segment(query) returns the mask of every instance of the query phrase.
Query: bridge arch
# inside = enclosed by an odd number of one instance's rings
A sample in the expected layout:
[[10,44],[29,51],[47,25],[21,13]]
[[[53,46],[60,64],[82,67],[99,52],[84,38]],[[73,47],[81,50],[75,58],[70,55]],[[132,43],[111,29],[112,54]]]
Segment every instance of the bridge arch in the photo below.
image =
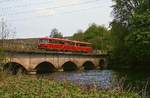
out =
[[56,70],[56,69],[52,63],[45,61],[40,63],[35,67],[35,69],[37,74],[42,74],[55,72]]
[[62,66],[63,71],[74,71],[78,69],[77,64],[73,63],[75,62],[69,61],[67,62],[65,62]]
[[13,75],[16,75],[18,73],[27,73],[27,69],[26,71],[25,67],[22,67],[24,66],[19,63],[15,62],[9,62],[5,64],[3,68],[3,71]]
[[83,63],[84,70],[91,70],[96,69],[96,68],[95,64],[91,61],[87,61]]

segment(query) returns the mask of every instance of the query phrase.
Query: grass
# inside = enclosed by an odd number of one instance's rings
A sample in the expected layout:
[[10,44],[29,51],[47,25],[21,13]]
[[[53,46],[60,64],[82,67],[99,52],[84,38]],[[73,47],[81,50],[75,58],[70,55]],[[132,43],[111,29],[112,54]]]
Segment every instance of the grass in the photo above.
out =
[[25,75],[9,76],[5,74],[0,73],[0,98],[140,98],[140,97],[137,93],[131,92],[126,92],[122,90],[98,90],[94,85],[92,88],[82,87],[78,86],[67,81],[57,81],[48,79],[44,79],[41,77],[31,76]]

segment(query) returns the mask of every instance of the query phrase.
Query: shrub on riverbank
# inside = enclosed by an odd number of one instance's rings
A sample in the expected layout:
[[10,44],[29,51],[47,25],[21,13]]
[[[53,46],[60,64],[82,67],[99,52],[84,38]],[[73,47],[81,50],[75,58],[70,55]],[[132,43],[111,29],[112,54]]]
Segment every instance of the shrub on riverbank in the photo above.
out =
[[139,97],[138,94],[130,92],[119,91],[113,90],[109,91],[101,90],[97,90],[96,87],[91,88],[89,89],[85,87],[80,87],[71,83],[65,81],[63,82],[46,79],[42,79],[41,77],[37,78],[36,76],[15,76],[9,76],[1,75],[0,80],[0,98],[38,98],[117,98],[137,98]]

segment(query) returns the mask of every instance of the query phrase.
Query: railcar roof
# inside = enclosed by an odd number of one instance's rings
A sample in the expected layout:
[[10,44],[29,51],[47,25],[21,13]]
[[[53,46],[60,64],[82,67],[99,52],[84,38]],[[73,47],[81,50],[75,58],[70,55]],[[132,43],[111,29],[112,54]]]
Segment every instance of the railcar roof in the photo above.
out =
[[66,42],[70,42],[82,44],[89,44],[90,45],[92,43],[78,41],[76,40],[72,40],[60,38],[54,38],[45,37],[41,38],[38,39],[40,39],[53,40],[62,41]]

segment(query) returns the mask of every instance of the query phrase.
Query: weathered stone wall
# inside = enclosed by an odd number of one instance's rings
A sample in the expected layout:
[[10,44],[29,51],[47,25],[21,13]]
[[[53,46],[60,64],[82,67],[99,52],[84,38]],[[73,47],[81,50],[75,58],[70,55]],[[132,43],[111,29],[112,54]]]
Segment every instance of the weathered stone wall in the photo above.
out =
[[[86,55],[80,54],[74,54],[68,53],[70,54],[56,53],[57,54],[53,53],[21,53],[15,52],[17,53],[8,53],[7,56],[7,63],[14,62],[21,65],[24,68],[29,72],[31,72],[36,71],[36,67],[43,62],[47,62],[53,65],[54,68],[58,70],[63,70],[63,65],[67,62],[71,62],[75,64],[79,70],[85,69],[83,68],[86,67],[82,65],[86,62],[91,62],[91,65],[92,63],[94,67],[98,69],[102,67],[106,66],[107,62],[107,59],[105,55],[97,55],[91,54],[89,55],[85,54]],[[101,60],[102,62],[102,59],[104,63],[100,63]]]

